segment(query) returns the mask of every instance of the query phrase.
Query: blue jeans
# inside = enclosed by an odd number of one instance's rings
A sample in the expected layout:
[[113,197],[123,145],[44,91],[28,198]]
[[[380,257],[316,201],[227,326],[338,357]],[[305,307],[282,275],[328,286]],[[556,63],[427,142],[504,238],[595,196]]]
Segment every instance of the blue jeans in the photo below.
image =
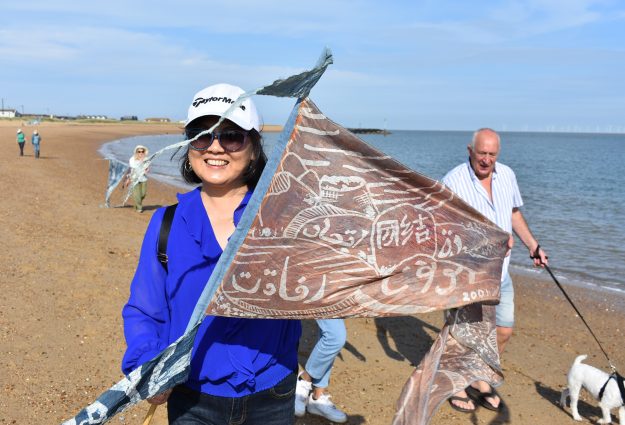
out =
[[296,374],[292,373],[272,388],[250,395],[238,398],[222,397],[210,395],[194,391],[186,387],[177,387],[170,396],[167,402],[169,425],[294,425],[294,413]]
[[346,341],[346,331],[343,319],[320,319],[316,321],[319,328],[319,339],[307,361],[305,367],[306,372],[311,376],[313,385],[319,388],[328,388],[331,371],[335,358],[343,347]]

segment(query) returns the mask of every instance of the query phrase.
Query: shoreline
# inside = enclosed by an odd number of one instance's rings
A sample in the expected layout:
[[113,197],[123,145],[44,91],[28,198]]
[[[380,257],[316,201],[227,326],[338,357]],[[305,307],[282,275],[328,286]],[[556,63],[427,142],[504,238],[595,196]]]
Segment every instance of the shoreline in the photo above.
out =
[[[125,346],[120,312],[127,299],[144,232],[154,209],[175,201],[176,188],[157,181],[149,182],[145,214],[134,213],[132,207],[102,208],[109,166],[98,153],[101,143],[135,135],[179,132],[178,124],[69,124],[43,123],[37,127],[42,135],[41,159],[35,159],[28,141],[25,156],[19,158],[15,138],[16,123],[0,123],[0,176],[5,194],[0,210],[0,235],[7,249],[0,259],[2,294],[0,298],[0,366],[4,369],[0,379],[0,424],[60,423],[75,414],[121,378],[120,363]],[[517,321],[514,335],[502,359],[505,382],[499,391],[508,407],[507,421],[519,424],[571,424],[569,409],[563,410],[557,405],[571,363],[578,354],[590,354],[586,362],[606,370],[606,363],[599,348],[545,271],[530,277],[513,273],[516,291]],[[349,424],[390,424],[396,401],[415,364],[423,357],[443,323],[441,311],[417,316],[347,320],[348,342],[336,360],[329,389],[335,403],[349,414]],[[625,297],[566,285],[566,289],[620,370],[625,370],[625,356],[620,343],[625,332]],[[431,421],[432,425],[497,423],[494,413],[481,408],[474,416],[457,412],[444,403]],[[110,423],[141,424],[148,407],[144,402],[116,416]],[[300,347],[300,363],[304,362],[316,340],[314,321],[305,321]],[[601,414],[596,402],[583,392],[579,411],[585,420],[597,420]],[[297,425],[321,425],[327,422],[308,415],[296,421]],[[160,407],[151,425],[166,425],[165,408]]]
[[[585,282],[562,274],[559,270],[551,268],[557,280],[566,288],[573,287],[591,291],[596,291],[603,294],[610,293],[625,298],[625,290],[619,282],[607,282],[602,284],[591,282]],[[511,264],[510,270],[510,274],[514,281],[516,275],[520,278],[535,278],[546,282],[555,284],[547,271],[528,265],[527,267]]]
[[[567,271],[562,271],[552,266],[552,271],[558,280],[565,288],[571,286],[604,292],[612,293],[616,295],[625,297],[625,286],[619,282],[601,282],[597,283],[576,275]],[[551,278],[545,270],[542,274],[540,269],[534,267],[528,261],[523,264],[511,263],[511,274],[513,278],[516,275],[523,277],[535,278],[543,274],[542,279],[552,283]],[[192,187],[165,174],[152,173],[150,176],[152,180],[156,180],[163,184],[171,186],[177,190],[186,191],[190,190]],[[105,142],[101,144],[98,153],[105,159],[106,159],[104,146],[110,143],[123,143],[123,139],[118,139]],[[520,243],[516,250],[524,250],[525,248]],[[271,126],[277,131],[281,131],[280,126]]]

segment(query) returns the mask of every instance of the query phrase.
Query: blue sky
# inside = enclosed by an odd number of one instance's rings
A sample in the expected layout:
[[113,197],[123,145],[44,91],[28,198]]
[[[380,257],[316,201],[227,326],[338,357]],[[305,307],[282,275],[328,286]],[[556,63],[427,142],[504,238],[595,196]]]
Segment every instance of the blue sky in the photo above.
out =
[[[207,1],[111,0],[107,1],[21,0],[0,5],[0,93],[4,106],[26,112],[71,115],[81,114],[130,115],[183,119],[194,92],[216,82],[229,82],[250,90],[312,67],[326,45],[334,53],[334,62],[310,95],[325,114],[343,126],[403,129],[469,130],[486,126],[501,130],[625,131],[625,1],[603,0],[379,1],[282,1]],[[293,104],[291,100],[255,97],[265,123],[283,124]]]

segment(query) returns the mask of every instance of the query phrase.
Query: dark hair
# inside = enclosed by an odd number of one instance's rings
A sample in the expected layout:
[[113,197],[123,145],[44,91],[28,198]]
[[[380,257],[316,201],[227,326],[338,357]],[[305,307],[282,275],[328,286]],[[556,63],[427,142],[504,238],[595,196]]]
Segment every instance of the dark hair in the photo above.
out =
[[[262,145],[262,136],[255,129],[249,130],[249,136],[252,147],[252,154],[255,159],[251,161],[249,166],[243,174],[244,181],[250,188],[254,188],[258,182],[267,162],[267,158]],[[203,182],[201,180],[196,174],[190,166],[188,166],[188,158],[189,148],[188,145],[180,161],[180,173],[185,182],[192,184],[198,184]]]

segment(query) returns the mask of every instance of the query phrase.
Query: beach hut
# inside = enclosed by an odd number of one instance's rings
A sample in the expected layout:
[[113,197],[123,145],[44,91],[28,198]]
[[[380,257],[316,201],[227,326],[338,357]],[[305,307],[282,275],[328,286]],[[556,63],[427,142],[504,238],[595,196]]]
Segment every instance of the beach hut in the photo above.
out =
[[14,118],[17,116],[19,116],[19,113],[14,109],[0,109],[0,118]]

